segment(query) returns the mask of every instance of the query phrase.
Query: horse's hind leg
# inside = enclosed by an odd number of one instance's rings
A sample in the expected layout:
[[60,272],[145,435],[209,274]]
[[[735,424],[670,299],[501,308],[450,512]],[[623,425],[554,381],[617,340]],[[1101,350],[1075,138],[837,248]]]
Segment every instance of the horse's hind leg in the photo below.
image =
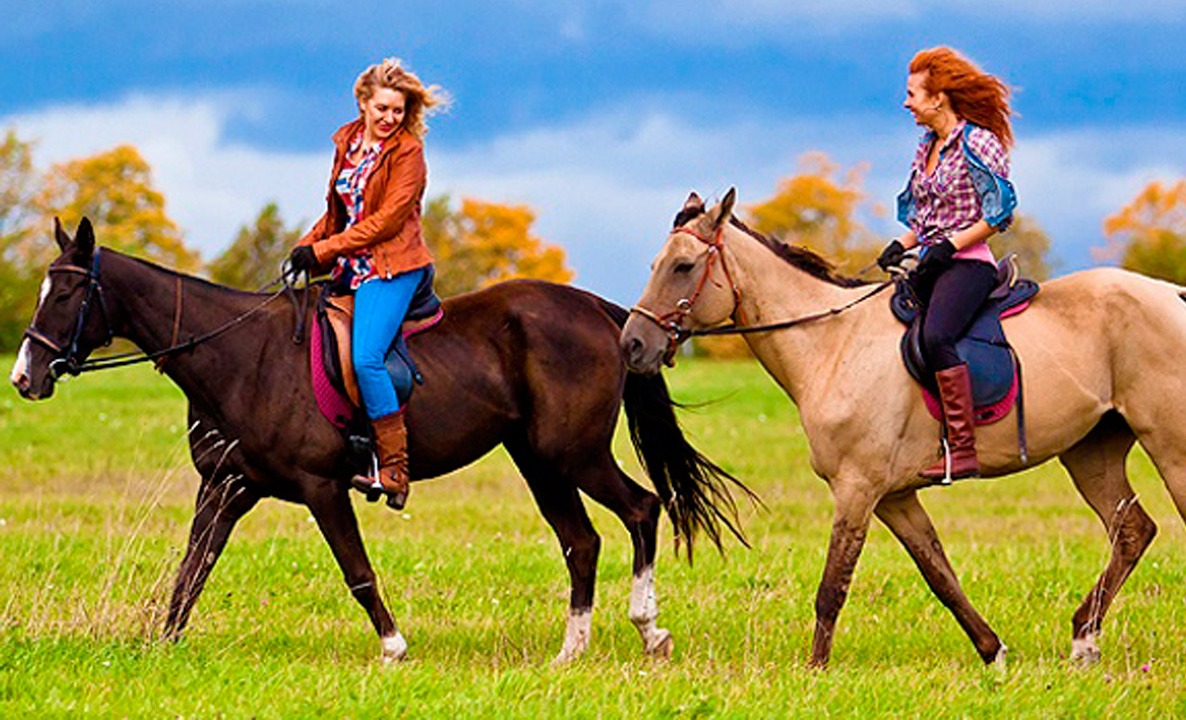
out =
[[913,491],[883,497],[874,511],[906,548],[933,592],[952,613],[974,644],[982,659],[987,663],[1003,661],[1006,649],[992,629],[974,608],[962,590],[929,517]]
[[597,564],[600,548],[600,538],[590,521],[575,484],[569,482],[548,463],[538,458],[524,442],[508,441],[506,445],[513,459],[523,475],[544,518],[554,532],[560,544],[569,573],[571,586],[569,612],[563,645],[552,664],[561,664],[574,660],[587,650],[590,637]]
[[1072,659],[1088,663],[1098,661],[1100,653],[1097,641],[1103,619],[1116,594],[1134,568],[1156,533],[1156,525],[1139,504],[1126,476],[1125,459],[1135,439],[1128,425],[1118,413],[1111,412],[1104,415],[1094,429],[1082,440],[1059,457],[1070,474],[1077,489],[1102,521],[1108,533],[1112,548],[1108,564],[1092,589],[1073,616]]
[[658,613],[654,583],[654,566],[657,548],[657,528],[662,507],[659,498],[636,483],[619,468],[610,453],[606,452],[600,462],[582,465],[576,481],[581,490],[616,514],[629,532],[634,550],[632,587],[630,598],[629,617],[641,635],[645,654],[660,657],[671,657],[673,642],[670,632],[656,624]]

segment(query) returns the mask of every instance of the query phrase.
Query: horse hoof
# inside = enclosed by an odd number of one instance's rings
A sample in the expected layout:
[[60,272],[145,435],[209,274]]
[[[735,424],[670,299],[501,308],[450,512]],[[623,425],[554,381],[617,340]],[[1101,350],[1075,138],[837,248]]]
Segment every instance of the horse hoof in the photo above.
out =
[[656,632],[655,636],[648,642],[644,652],[645,655],[658,659],[670,659],[673,653],[674,645],[674,641],[669,630],[659,628]]
[[1082,638],[1075,638],[1072,642],[1072,646],[1071,661],[1083,667],[1089,667],[1094,665],[1100,661],[1101,654],[1094,636],[1089,635]]
[[395,492],[388,495],[386,505],[395,510],[402,510],[405,506],[407,500],[408,494],[407,492]]
[[381,660],[384,664],[390,664],[402,661],[406,659],[408,646],[406,641],[401,634],[398,633],[394,636],[381,639],[381,643],[382,647]]

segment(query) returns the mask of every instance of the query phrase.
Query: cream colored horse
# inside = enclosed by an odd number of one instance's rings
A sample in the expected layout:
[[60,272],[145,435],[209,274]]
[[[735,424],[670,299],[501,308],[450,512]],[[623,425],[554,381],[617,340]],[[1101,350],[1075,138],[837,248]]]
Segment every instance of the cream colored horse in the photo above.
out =
[[[1156,526],[1139,504],[1125,474],[1125,457],[1138,440],[1152,458],[1181,515],[1186,514],[1186,308],[1179,287],[1116,269],[1093,269],[1047,282],[1028,310],[1003,322],[1024,368],[1029,463],[1020,462],[1015,415],[977,429],[977,445],[984,476],[1002,476],[1057,456],[1113,540],[1111,557],[1100,578],[1073,616],[1072,655],[1079,661],[1098,660],[1097,637],[1106,610],[1156,532]],[[952,612],[986,663],[1003,661],[1006,648],[964,594],[916,492],[928,484],[917,472],[936,459],[940,431],[898,356],[902,327],[891,315],[886,292],[832,316],[784,330],[745,335],[754,354],[798,406],[814,471],[829,484],[835,504],[829,551],[818,593],[811,665],[827,665],[835,626],[872,517],[876,515],[905,546],[934,593]],[[623,352],[632,371],[655,374],[671,349],[674,329],[705,328],[732,319],[738,326],[772,323],[845,306],[871,289],[835,275],[827,263],[809,251],[759,236],[733,219],[734,190],[709,211],[693,192],[652,267],[650,280],[622,334]]]

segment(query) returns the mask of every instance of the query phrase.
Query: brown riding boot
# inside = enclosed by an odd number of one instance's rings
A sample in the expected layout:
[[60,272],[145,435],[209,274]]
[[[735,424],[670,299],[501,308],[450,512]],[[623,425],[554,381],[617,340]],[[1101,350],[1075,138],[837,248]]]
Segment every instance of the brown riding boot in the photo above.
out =
[[961,364],[937,372],[936,376],[946,430],[947,444],[947,455],[937,463],[921,471],[922,478],[943,480],[945,485],[956,479],[979,476],[980,468],[975,447],[973,400],[970,377],[967,364]]
[[387,506],[397,510],[404,508],[408,495],[409,487],[407,444],[407,436],[403,410],[372,420],[378,463],[378,476],[370,477],[355,475],[352,479],[353,487],[367,494],[368,500],[373,502],[382,494],[387,495]]

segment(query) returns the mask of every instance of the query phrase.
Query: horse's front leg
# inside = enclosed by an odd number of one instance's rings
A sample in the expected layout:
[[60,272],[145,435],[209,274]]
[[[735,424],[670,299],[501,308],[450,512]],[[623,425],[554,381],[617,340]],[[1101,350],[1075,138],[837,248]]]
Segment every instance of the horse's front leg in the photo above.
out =
[[837,483],[832,481],[832,490],[836,505],[825,569],[817,594],[815,606],[816,616],[810,667],[823,668],[827,666],[830,657],[836,621],[847,595],[853,573],[865,541],[874,506],[879,498],[873,497],[870,488]]
[[328,544],[342,572],[346,583],[355,599],[366,611],[381,641],[381,657],[384,662],[404,660],[407,650],[407,644],[382,599],[377,586],[376,577],[366,553],[349,495],[348,484],[328,479],[312,480],[304,493],[304,500]]
[[204,475],[199,490],[187,548],[177,576],[165,624],[164,635],[167,639],[177,640],[185,627],[190,614],[237,521],[257,503],[261,496],[239,475],[222,471],[209,475]]

